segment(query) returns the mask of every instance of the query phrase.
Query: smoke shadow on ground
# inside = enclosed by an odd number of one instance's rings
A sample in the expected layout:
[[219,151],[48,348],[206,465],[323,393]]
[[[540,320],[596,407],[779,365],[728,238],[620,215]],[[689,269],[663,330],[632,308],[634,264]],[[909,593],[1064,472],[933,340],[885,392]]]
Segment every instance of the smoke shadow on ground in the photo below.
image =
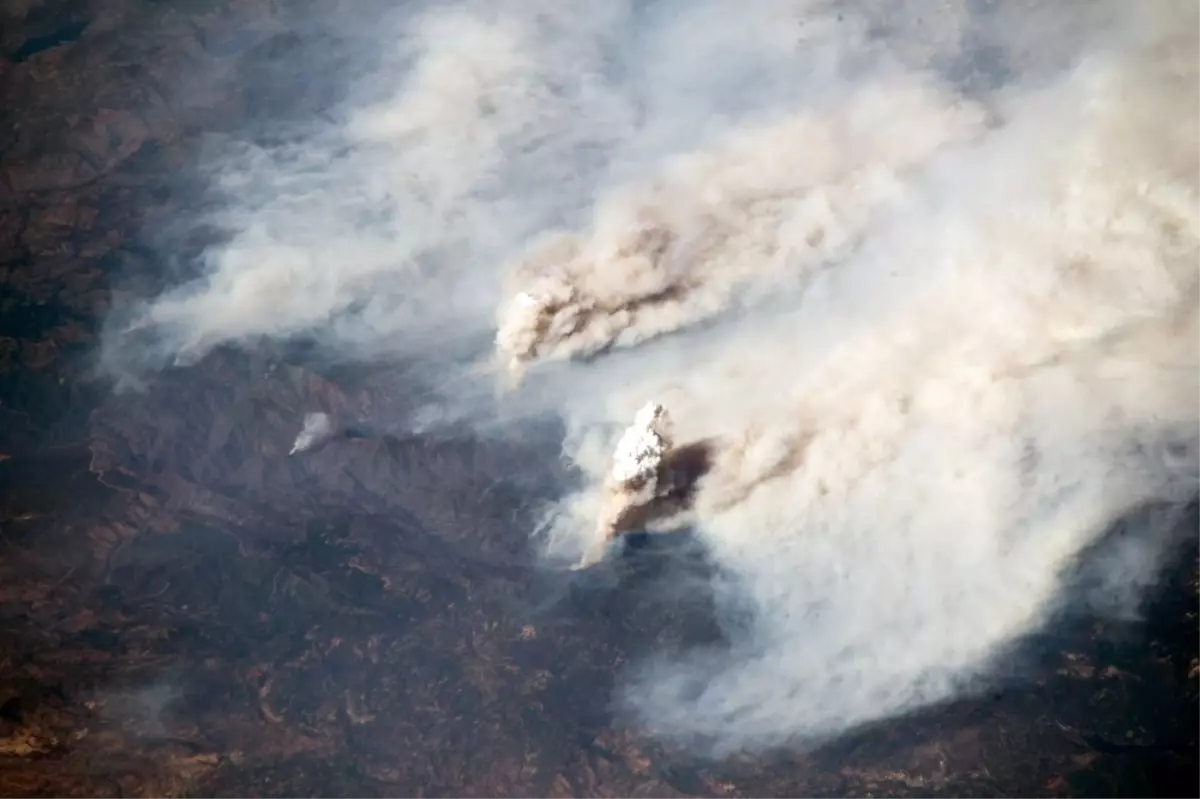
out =
[[[1021,772],[1000,776],[1001,758],[1040,758],[1038,732],[1050,729],[1066,734],[1080,764],[1092,764],[1098,755],[1117,759],[1116,776],[1101,777],[1085,768],[1063,779],[1077,795],[1131,795],[1148,791],[1173,796],[1193,796],[1199,786],[1195,695],[1180,696],[1179,685],[1154,673],[1154,665],[1172,657],[1176,665],[1200,647],[1200,634],[1188,621],[1198,608],[1193,574],[1199,553],[1196,541],[1186,535],[1200,523],[1196,500],[1185,508],[1168,509],[1176,517],[1163,577],[1144,596],[1136,617],[1115,618],[1104,610],[1114,607],[1096,600],[1097,583],[1089,576],[1100,571],[1131,529],[1164,512],[1162,507],[1137,508],[1120,519],[1063,575],[1062,612],[1039,630],[1014,643],[968,692],[953,700],[853,729],[817,746],[799,750],[781,746],[753,757],[736,755],[719,761],[695,755],[695,750],[669,750],[655,766],[661,778],[683,793],[704,794],[714,780],[741,782],[796,768],[845,777],[829,795],[850,795],[873,773],[902,793],[963,796],[963,790],[1002,790],[1041,794],[1056,787],[1023,780]],[[665,642],[678,652],[727,647],[732,619],[717,619],[712,593],[702,590],[714,569],[688,530],[674,536],[634,533],[609,561],[583,573],[572,573],[564,601],[554,611],[620,639],[622,649],[633,656],[662,651]],[[579,695],[592,697],[584,718],[612,723],[607,698],[620,676],[603,688],[576,686]],[[1085,684],[1093,677],[1113,685],[1099,705]],[[1008,738],[1021,723],[1030,727],[1028,737],[997,741],[997,729]],[[1124,701],[1139,709],[1133,716],[1111,711]]]

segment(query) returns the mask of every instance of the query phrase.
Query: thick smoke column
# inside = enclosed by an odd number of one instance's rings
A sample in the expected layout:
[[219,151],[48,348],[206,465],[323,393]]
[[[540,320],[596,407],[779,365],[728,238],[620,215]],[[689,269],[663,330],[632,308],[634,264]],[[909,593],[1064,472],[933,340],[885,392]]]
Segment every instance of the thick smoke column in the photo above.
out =
[[[515,299],[501,314],[497,339],[499,354],[513,372],[538,359],[578,357],[645,341],[726,311],[742,287],[762,294],[788,285],[802,287],[819,268],[850,256],[878,208],[903,198],[902,176],[950,143],[964,143],[982,127],[982,112],[965,103],[949,103],[929,86],[909,79],[853,88],[823,108],[803,110],[780,121],[741,129],[713,149],[679,157],[647,185],[624,188],[602,199],[588,235],[562,234],[540,243],[512,269],[509,288]],[[898,118],[912,127],[896,128]]]
[[[810,740],[959,694],[1004,650],[1057,612],[1070,570],[1116,520],[1147,504],[1164,509],[1126,532],[1122,557],[1104,561],[1105,587],[1130,592],[1153,581],[1172,529],[1171,512],[1200,485],[1200,347],[1197,324],[1200,211],[1197,7],[1193,2],[843,2],[800,0],[610,2],[497,0],[434,5],[386,33],[388,53],[363,75],[333,124],[268,150],[247,148],[216,162],[233,240],[209,252],[207,277],[151,300],[110,336],[106,356],[116,375],[158,358],[196,359],[220,344],[314,332],[346,356],[417,358],[446,390],[439,413],[395,424],[430,424],[447,415],[493,430],[497,419],[556,412],[569,426],[565,447],[584,483],[549,511],[540,544],[549,562],[575,562],[592,548],[612,506],[612,448],[638,409],[652,399],[671,412],[671,448],[702,460],[683,499],[641,521],[649,528],[693,527],[718,566],[717,601],[753,611],[750,623],[730,630],[729,652],[647,662],[625,682],[620,704],[656,733],[721,749]],[[513,362],[525,375],[497,399],[486,363]]]

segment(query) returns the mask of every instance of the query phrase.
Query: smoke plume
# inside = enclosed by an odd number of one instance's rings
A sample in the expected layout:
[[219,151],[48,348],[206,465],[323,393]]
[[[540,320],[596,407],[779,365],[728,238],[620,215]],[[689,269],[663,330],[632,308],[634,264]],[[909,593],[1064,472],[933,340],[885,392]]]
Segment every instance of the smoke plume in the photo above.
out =
[[[271,145],[222,145],[208,159],[229,240],[204,252],[204,273],[114,320],[103,357],[117,378],[262,337],[316,336],[346,359],[387,357],[415,363],[442,394],[435,408],[394,424],[418,427],[468,420],[484,432],[550,413],[567,423],[565,450],[582,477],[549,512],[537,543],[549,563],[570,562],[592,545],[614,442],[646,401],[668,408],[678,446],[704,446],[708,461],[687,503],[653,526],[693,528],[718,568],[717,601],[753,612],[729,631],[730,650],[648,661],[627,676],[618,704],[655,733],[722,750],[813,740],[965,692],[997,656],[1058,612],[1072,565],[1134,508],[1165,507],[1125,531],[1120,557],[1104,559],[1102,583],[1117,592],[1151,583],[1170,542],[1170,510],[1197,493],[1200,428],[1197,260],[1200,249],[1197,5],[1187,0],[840,2],[833,0],[611,0],[467,0],[423,6],[378,25],[375,57],[347,77],[347,99],[324,118]],[[520,360],[520,379],[496,391],[512,358]]]

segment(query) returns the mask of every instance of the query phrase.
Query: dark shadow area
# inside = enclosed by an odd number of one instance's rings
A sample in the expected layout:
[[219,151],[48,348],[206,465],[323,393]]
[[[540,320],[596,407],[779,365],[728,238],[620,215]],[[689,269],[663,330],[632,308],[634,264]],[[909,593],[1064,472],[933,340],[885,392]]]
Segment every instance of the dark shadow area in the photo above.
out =
[[21,63],[38,54],[59,46],[77,41],[82,35],[89,25],[89,21],[74,21],[60,25],[48,33],[29,37],[12,53],[11,60],[15,63]]
[[676,447],[668,451],[661,463],[659,481],[660,493],[649,501],[626,509],[618,516],[614,524],[614,530],[623,531],[624,536],[638,536],[639,541],[647,528],[688,511],[692,506],[699,481],[711,468],[713,448],[710,441],[697,441]]

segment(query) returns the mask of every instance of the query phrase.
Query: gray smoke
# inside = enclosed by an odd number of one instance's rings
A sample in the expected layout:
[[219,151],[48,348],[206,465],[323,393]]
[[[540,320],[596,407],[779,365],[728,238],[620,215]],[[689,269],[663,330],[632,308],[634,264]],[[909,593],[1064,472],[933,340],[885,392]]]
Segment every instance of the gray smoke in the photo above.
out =
[[[633,717],[659,734],[725,749],[812,740],[958,694],[1017,638],[1037,629],[1060,608],[1064,575],[1119,517],[1148,503],[1181,504],[1198,491],[1200,423],[1197,262],[1200,246],[1197,8],[1194,2],[948,2],[483,0],[439,4],[377,29],[380,52],[330,122],[280,146],[227,148],[212,163],[231,241],[206,253],[206,276],[148,301],[106,340],[106,360],[117,377],[130,377],[130,363],[195,359],[224,344],[315,334],[345,357],[418,360],[444,390],[436,409],[395,423],[417,427],[467,420],[485,430],[551,412],[567,422],[565,449],[586,480],[551,509],[538,542],[549,564],[576,558],[591,543],[614,438],[648,399],[669,408],[678,443],[705,442],[713,457],[690,506],[661,526],[692,524],[721,570],[717,600],[755,611],[727,654],[647,662],[628,678],[620,699]],[[525,339],[530,356],[523,382],[498,395],[490,341],[513,297],[548,277],[562,290],[556,305]],[[1099,583],[1136,601],[1169,548],[1170,514],[1149,514],[1100,565]]]

